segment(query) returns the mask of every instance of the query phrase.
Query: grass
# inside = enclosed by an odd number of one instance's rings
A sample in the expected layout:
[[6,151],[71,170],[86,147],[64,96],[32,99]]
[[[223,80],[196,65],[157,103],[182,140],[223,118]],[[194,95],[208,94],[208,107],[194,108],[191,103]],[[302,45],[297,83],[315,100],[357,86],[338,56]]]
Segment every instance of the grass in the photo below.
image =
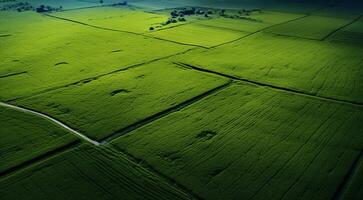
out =
[[214,27],[218,27],[222,28],[226,30],[232,30],[250,33],[255,32],[273,25],[278,24],[300,17],[304,15],[294,14],[283,13],[268,11],[263,11],[262,13],[258,13],[254,12],[251,16],[246,16],[245,15],[246,19],[234,19],[223,17],[214,18],[209,20],[204,20],[197,23],[200,24]]
[[138,10],[131,9],[127,7],[101,7],[89,9],[61,12],[53,14],[55,16],[69,19],[78,21],[89,24],[106,28],[127,31],[138,33],[142,33],[149,32],[149,28],[152,27],[161,26],[161,24],[167,21],[169,16],[167,15],[157,14],[145,12]]
[[191,52],[174,60],[183,62],[207,69],[240,77],[258,82],[271,84],[282,87],[290,88],[315,95],[325,96],[362,103],[363,94],[362,85],[361,54],[362,48],[358,45],[348,45],[340,43],[324,42],[314,41],[271,35],[264,33],[260,33],[236,42],[213,49],[207,51]]
[[[131,5],[127,7],[97,7],[54,12],[44,15],[31,12],[0,12],[0,101],[38,111],[54,118],[97,142],[86,143],[47,120],[25,113],[0,107],[0,199],[191,199],[303,199],[339,199],[343,200],[360,199],[362,195],[363,106],[362,35],[362,19],[358,20],[359,9],[345,10],[340,7],[303,6],[293,7],[287,3],[283,7],[260,4],[270,10],[255,11],[245,16],[237,11],[256,7],[247,2],[250,7],[239,7],[223,2],[227,17],[217,14],[188,16],[186,22],[157,27],[169,18],[172,7],[186,4],[214,6],[216,2],[177,1],[160,0],[151,5],[140,0],[135,4],[146,7],[141,9]],[[68,0],[63,3],[65,9],[101,4],[97,1],[72,3]],[[59,1],[33,0],[38,4],[58,5]],[[106,4],[118,0],[106,0]]]
[[[147,126],[134,131],[115,140],[112,144],[149,164],[184,185],[188,185],[191,189],[206,199],[231,199],[235,197],[246,199],[292,199],[298,196],[302,199],[330,199],[362,147],[363,138],[361,134],[363,127],[360,122],[363,118],[363,110],[358,108],[275,91],[267,88],[244,85],[234,85],[179,112],[170,115]],[[222,116],[221,113],[229,113]]]
[[225,30],[217,27],[208,27],[201,25],[192,23],[194,24],[189,24],[182,26],[180,26],[170,29],[161,30],[156,32],[152,32],[147,34],[159,38],[166,39],[186,44],[202,46],[203,47],[211,47],[217,45],[234,40],[240,37],[249,34],[247,33],[242,33],[238,31],[229,30]]
[[68,144],[75,142],[77,138],[67,131],[46,120],[33,115],[14,110],[0,106],[0,138],[1,136],[0,144],[0,174],[4,173],[35,158],[46,154]]
[[330,33],[352,21],[351,19],[329,17],[325,16],[320,16],[313,15],[306,17],[289,23],[274,27],[268,30],[268,32],[276,34],[303,38],[317,40],[321,40]]
[[125,157],[110,149],[104,148],[94,148],[88,145],[84,145],[80,147],[63,153],[55,157],[49,159],[30,168],[24,170],[8,178],[0,180],[0,192],[3,199],[46,199],[50,198],[55,199],[113,199],[119,197],[123,199],[188,199],[187,195],[179,190],[169,185],[163,180],[147,171],[143,168],[135,164]]
[[90,82],[63,88],[39,95],[15,102],[17,104],[37,110],[41,111],[50,115],[81,131],[85,134],[99,140],[116,132],[151,115],[155,114],[185,101],[214,88],[226,83],[226,79],[221,79],[217,77],[205,75],[178,68],[167,62],[158,62],[148,65],[124,71],[97,79]]
[[[0,20],[0,33],[11,34],[11,36],[0,38],[0,45],[8,47],[0,50],[0,77],[21,72],[26,72],[19,75],[0,78],[0,99],[5,100],[32,95],[43,91],[73,83],[85,79],[128,67],[128,66],[147,62],[151,60],[161,58],[182,52],[190,48],[190,47],[162,41],[124,33],[101,30],[65,21],[50,18],[32,13],[22,13],[8,19],[10,21]],[[7,28],[11,23],[13,28]],[[2,24],[6,24],[5,28]],[[1,30],[7,30],[7,32]]]

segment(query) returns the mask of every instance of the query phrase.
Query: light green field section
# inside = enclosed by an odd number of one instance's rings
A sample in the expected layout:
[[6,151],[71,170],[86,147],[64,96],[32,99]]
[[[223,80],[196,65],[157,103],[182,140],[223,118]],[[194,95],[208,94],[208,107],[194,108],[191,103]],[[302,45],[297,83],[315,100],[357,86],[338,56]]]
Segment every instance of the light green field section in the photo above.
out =
[[363,110],[353,106],[334,103],[308,97],[281,92],[265,88],[246,85],[233,85],[179,112],[174,113],[151,124],[129,133],[113,141],[114,146],[142,160],[151,165],[157,170],[171,177],[206,199],[331,199],[341,182],[348,172],[353,162],[359,154],[363,146],[362,130]]
[[172,199],[188,199],[185,194],[169,185],[164,181],[137,165],[118,153],[108,149],[100,148],[93,148],[89,146],[83,146],[63,153],[36,165],[4,179],[0,180],[0,188],[1,198],[9,200],[27,199],[31,200],[46,199],[57,199],[61,200],[68,199],[76,200],[96,199],[163,199],[167,200]]
[[149,27],[161,26],[161,24],[167,21],[169,16],[165,15],[144,12],[140,10],[131,9],[127,7],[100,7],[96,8],[80,10],[60,12],[52,14],[52,15],[81,22],[88,24],[111,29],[120,30],[138,33],[142,33],[149,32]]
[[362,54],[363,48],[358,45],[346,45],[339,43],[313,41],[266,34],[257,34],[236,42],[206,51],[193,51],[184,56],[179,58],[175,58],[175,60],[211,70],[244,78],[250,80],[258,82],[271,84],[276,86],[289,88],[311,94],[329,97],[356,102],[363,103],[363,87]]
[[47,154],[47,152],[61,148],[66,145],[76,142],[77,138],[70,133],[59,127],[51,122],[36,116],[0,106],[0,111],[0,174],[7,172],[12,168],[22,164],[34,158]]
[[[124,33],[101,30],[65,21],[50,18],[33,13],[28,12],[15,15],[0,21],[0,34],[6,34],[11,35],[6,37],[0,37],[0,46],[5,47],[0,49],[0,99],[5,100],[33,94],[52,88],[74,83],[78,81],[124,68],[131,65],[144,63],[154,59],[161,58],[176,54],[187,50],[189,47],[129,34]],[[0,13],[0,19],[2,19],[2,15],[9,16],[5,13]]]
[[316,40],[321,40],[332,32],[345,25],[351,22],[353,20],[351,19],[340,18],[332,17],[311,15],[307,17],[287,23],[282,25],[276,26],[266,31],[274,34],[290,36]]
[[352,45],[350,44],[357,45],[362,45],[363,43],[363,19],[361,19],[339,31],[333,35],[327,40],[335,42],[341,42],[346,44],[347,45]]
[[166,39],[186,44],[196,45],[206,47],[211,47],[217,45],[234,40],[248,34],[247,32],[243,32],[223,29],[218,27],[212,27],[201,25],[196,24],[192,23],[194,24],[189,24],[168,29],[153,32],[146,34],[159,38]]
[[15,102],[20,105],[44,112],[64,122],[68,125],[82,131],[85,134],[98,140],[115,133],[124,128],[132,124],[183,102],[226,83],[227,79],[222,79],[218,77],[205,75],[176,67],[172,64],[164,62],[155,63],[106,76],[88,83],[70,86]]
[[221,17],[216,18],[208,20],[204,20],[197,23],[204,25],[223,28],[229,30],[233,30],[252,33],[268,27],[273,25],[278,24],[300,17],[304,15],[284,13],[268,11],[264,11],[260,13],[255,12],[250,16],[246,16],[247,19],[233,19]]

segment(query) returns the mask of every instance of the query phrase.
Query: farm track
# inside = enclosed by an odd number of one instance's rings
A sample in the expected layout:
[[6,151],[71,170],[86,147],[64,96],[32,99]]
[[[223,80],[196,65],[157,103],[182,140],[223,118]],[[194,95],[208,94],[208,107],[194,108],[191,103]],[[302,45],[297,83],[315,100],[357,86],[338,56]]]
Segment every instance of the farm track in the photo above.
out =
[[150,116],[146,118],[128,126],[119,130],[108,136],[102,139],[101,140],[100,144],[104,144],[117,138],[121,136],[131,132],[134,130],[144,126],[155,121],[172,113],[176,112],[197,102],[226,88],[232,84],[232,81],[212,89],[192,98],[174,106],[165,110]]
[[135,35],[149,38],[172,43],[180,45],[195,47],[204,48],[204,49],[208,49],[209,48],[200,45],[190,44],[179,42],[174,41],[166,39],[156,37],[148,35],[146,35],[142,33],[137,33],[129,31],[117,29],[107,28],[99,26],[89,24],[79,21],[56,16],[48,14],[42,14],[45,16],[56,19],[74,23],[102,30],[109,31],[118,32]]
[[363,15],[358,16],[357,18],[343,26],[338,28],[338,29],[335,30],[330,33],[321,39],[321,41],[323,41],[327,40],[330,36],[334,35],[334,34],[350,25],[351,25],[360,20],[363,16]]
[[25,99],[34,96],[42,94],[59,89],[76,85],[89,83],[102,77],[116,73],[138,67],[148,64],[150,64],[159,61],[171,58],[171,57],[181,55],[193,50],[197,49],[196,48],[192,48],[184,51],[169,55],[162,57],[157,58],[140,63],[135,64],[122,68],[112,71],[94,76],[93,76],[86,78],[70,83],[63,85],[50,88],[37,92],[31,94],[26,96],[22,96],[11,99],[5,100],[7,102],[13,102],[21,99]]
[[28,72],[26,71],[22,71],[24,72],[11,73],[13,74],[0,75],[0,79],[3,78],[11,77],[14,76],[18,75],[25,74]]
[[331,97],[309,93],[304,91],[288,88],[260,82],[251,80],[244,78],[219,72],[218,72],[200,67],[195,66],[184,63],[178,62],[173,62],[176,64],[184,68],[197,71],[204,73],[214,74],[216,75],[225,77],[230,79],[244,82],[250,84],[258,86],[266,87],[280,91],[286,92],[302,96],[304,96],[312,98],[330,102],[344,104],[348,105],[353,106],[363,107],[363,103],[359,102],[352,101],[339,99]]
[[0,172],[0,179],[1,179],[19,171],[35,164],[49,159],[55,156],[62,154],[71,150],[80,145],[81,141],[79,140],[77,140],[70,143],[52,150],[35,157],[29,160],[23,162],[15,166],[4,171]]
[[342,196],[347,189],[347,188],[359,166],[363,161],[363,149],[362,149],[352,164],[348,172],[343,179],[343,180],[336,191],[332,199],[333,200],[337,200],[342,199]]
[[1,102],[0,101],[0,106],[1,106],[9,108],[26,113],[28,113],[42,118],[48,120],[65,129],[73,134],[77,137],[90,143],[97,146],[100,145],[99,142],[93,140],[81,133],[66,125],[60,121],[52,117],[38,111],[35,111],[30,109],[24,108]]

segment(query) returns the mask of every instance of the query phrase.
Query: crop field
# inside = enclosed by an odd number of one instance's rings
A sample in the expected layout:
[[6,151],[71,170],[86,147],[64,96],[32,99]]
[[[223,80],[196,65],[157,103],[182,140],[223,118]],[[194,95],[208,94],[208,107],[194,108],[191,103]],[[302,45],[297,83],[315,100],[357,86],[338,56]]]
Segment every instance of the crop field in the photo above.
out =
[[8,178],[1,181],[0,190],[3,199],[25,199],[29,198],[28,193],[31,190],[33,194],[32,199],[47,199],[50,197],[53,199],[114,199],[118,197],[125,199],[188,199],[188,195],[170,186],[169,187],[166,181],[149,173],[139,166],[134,164],[126,157],[122,156],[113,150],[96,148],[86,145],[82,145],[59,155],[40,164],[22,171]]
[[[349,45],[341,43],[322,42],[272,35],[264,33],[260,33],[242,40],[215,48],[207,51],[201,50],[199,52],[193,51],[179,58],[174,58],[175,62],[180,62],[200,68],[231,75],[252,81],[275,86],[288,88],[292,90],[297,90],[305,93],[362,103],[363,96],[362,67],[362,56],[363,48],[359,45]],[[228,55],[229,59],[220,59]],[[243,54],[243,59],[237,59],[242,56]]]
[[[363,124],[359,123],[363,118],[363,109],[357,109],[351,106],[337,104],[252,86],[242,85],[235,85],[207,98],[182,111],[168,116],[157,122],[121,137],[112,143],[116,147],[150,163],[158,170],[166,173],[181,183],[191,185],[192,190],[196,192],[206,199],[231,199],[237,196],[259,199],[271,198],[276,199],[293,199],[296,195],[306,199],[313,199],[317,192],[322,199],[330,199],[339,185],[340,181],[349,168],[349,163],[353,161],[363,147],[363,138],[360,134],[363,130]],[[229,113],[221,118],[219,113]]]
[[39,157],[51,151],[56,151],[57,149],[61,149],[65,146],[71,145],[78,141],[78,139],[68,132],[63,129],[58,127],[46,120],[32,115],[33,114],[26,113],[2,106],[0,109],[0,122],[1,120],[0,135],[1,136],[0,145],[1,161],[0,166],[0,174],[10,171],[13,168],[21,165],[32,159]]
[[347,3],[341,0],[309,2],[305,0],[228,0],[224,1],[210,0],[132,0],[128,1],[106,0],[49,0],[0,0],[0,200],[72,199],[98,200],[129,199],[166,199],[228,200],[233,199],[260,200],[363,200],[363,5]]
[[[228,79],[223,79],[213,76],[196,73],[178,68],[173,64],[166,62],[156,62],[140,67],[123,71],[110,75],[82,84],[62,88],[24,99],[16,101],[17,105],[28,107],[44,112],[65,122],[69,125],[80,130],[90,137],[98,139],[102,139],[110,135],[115,134],[124,128],[152,115],[160,112],[227,83]],[[77,98],[68,98],[72,96]]]

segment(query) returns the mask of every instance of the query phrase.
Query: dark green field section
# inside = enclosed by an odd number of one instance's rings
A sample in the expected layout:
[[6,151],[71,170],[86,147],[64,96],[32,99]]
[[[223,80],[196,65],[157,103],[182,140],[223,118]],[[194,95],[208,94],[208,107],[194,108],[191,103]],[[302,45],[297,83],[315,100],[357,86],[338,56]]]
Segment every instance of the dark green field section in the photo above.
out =
[[362,45],[363,43],[363,19],[360,19],[354,23],[344,28],[333,35],[327,40],[334,42],[339,42],[344,43],[348,45]]
[[279,35],[282,35],[296,37],[309,39],[316,40],[322,40],[331,33],[353,21],[353,19],[342,18],[334,17],[334,15],[328,16],[323,16],[311,15],[304,18],[278,26],[276,26],[266,31],[272,33]]
[[342,199],[351,200],[360,200],[363,196],[363,160],[361,157],[361,159],[356,161],[357,163],[356,170],[352,171],[351,177],[352,175],[352,181],[344,188],[342,189],[346,189],[342,192],[340,196]]
[[[6,48],[1,48],[0,53],[0,100],[6,100],[15,99],[20,97],[24,97],[65,86],[80,83],[116,71],[124,69],[130,66],[142,64],[172,55],[180,53],[189,49],[189,47],[136,35],[125,33],[102,30],[44,16],[26,12],[26,13],[7,15],[0,12],[0,34],[3,30],[5,34],[9,34],[12,36],[0,38],[0,46]],[[2,19],[2,15],[6,16],[6,20]]]
[[29,108],[43,112],[58,119],[72,127],[95,139],[99,140],[111,135],[117,134],[124,128],[150,116],[161,112],[167,109],[213,89],[227,83],[227,79],[222,78],[212,75],[206,75],[181,68],[173,64],[166,62],[157,62],[147,65],[131,69],[103,77],[84,84],[76,85],[60,89],[25,99],[17,101],[16,104]]
[[169,185],[163,180],[148,172],[113,150],[105,148],[94,148],[88,145],[82,145],[81,147],[67,151],[7,178],[0,180],[0,188],[1,198],[9,200],[30,199],[38,200],[41,199],[57,199],[61,200],[68,199],[162,199],[168,200],[171,199],[188,199],[187,195]]
[[150,164],[157,170],[171,177],[206,199],[331,199],[349,172],[355,160],[360,158],[360,153],[363,147],[363,138],[361,134],[363,130],[363,110],[353,106],[327,102],[308,97],[298,96],[265,88],[245,85],[235,85],[225,89],[216,94],[204,99],[181,111],[173,114],[121,137],[111,143],[118,148]]
[[239,41],[208,50],[193,51],[181,57],[174,58],[174,60],[204,69],[235,76],[252,81],[295,90],[304,93],[354,102],[359,104],[363,103],[363,87],[362,54],[363,48],[359,45],[348,45],[340,43],[313,41],[272,35],[264,33],[260,33]]
[[34,115],[14,110],[0,106],[0,161],[0,175],[2,176],[15,170],[33,160],[46,155],[51,152],[53,153],[58,150],[76,143],[78,139],[68,132],[47,120]]
[[[218,27],[227,30],[232,30],[239,31],[247,33],[252,33],[277,24],[285,23],[289,21],[297,19],[305,15],[299,14],[288,13],[268,11],[264,11],[262,12],[254,12],[246,18],[242,19],[235,19],[224,17],[220,17],[216,18],[197,22],[199,24],[214,27]],[[227,13],[232,12],[231,10]]]

